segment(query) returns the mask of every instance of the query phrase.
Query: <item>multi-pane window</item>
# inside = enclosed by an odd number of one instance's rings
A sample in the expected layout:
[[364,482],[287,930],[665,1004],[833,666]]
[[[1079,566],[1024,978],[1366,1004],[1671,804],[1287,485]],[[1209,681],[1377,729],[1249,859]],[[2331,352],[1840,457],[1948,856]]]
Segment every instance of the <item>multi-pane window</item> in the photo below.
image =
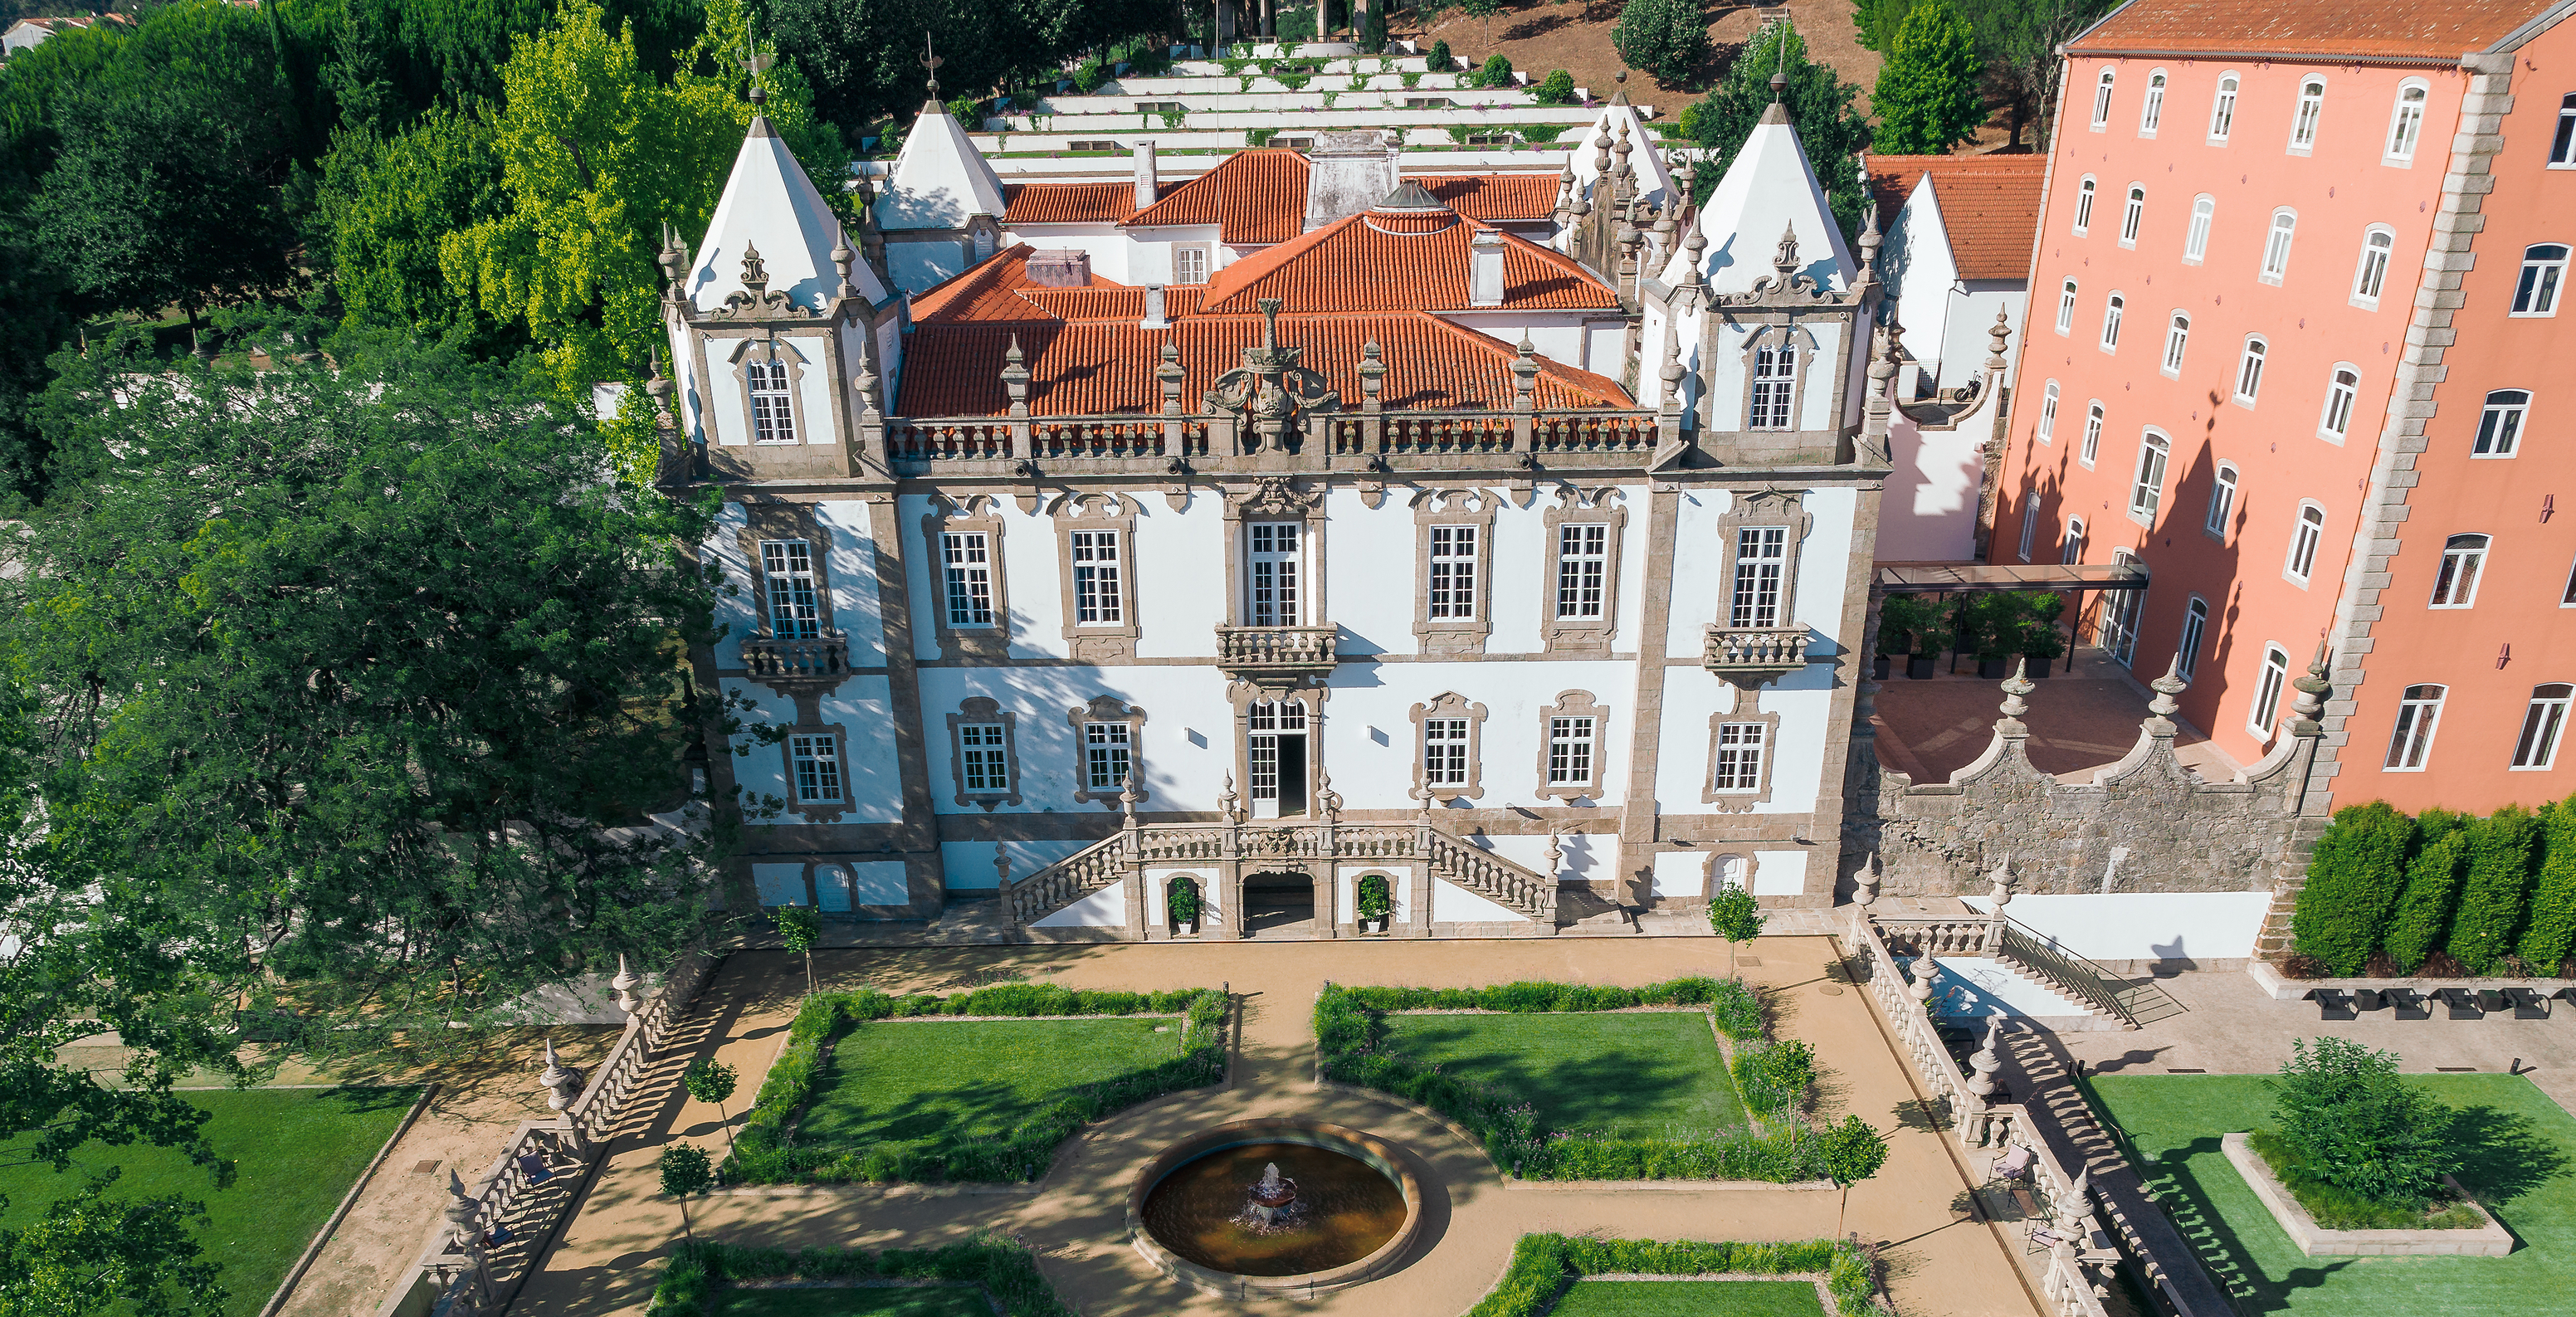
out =
[[2125,308],[2124,295],[2112,293],[2107,300],[2101,334],[2100,347],[2107,352],[2116,351]]
[[1787,542],[1785,526],[1738,528],[1730,617],[1731,627],[1763,629],[1779,627]]
[[1721,723],[1717,730],[1712,788],[1717,791],[1752,791],[1761,789],[1763,759],[1766,748],[1767,724],[1759,722]]
[[2487,535],[2473,533],[2449,536],[2446,540],[2429,606],[2433,608],[2467,608],[2472,607],[2491,540]]
[[2240,368],[2235,387],[2235,400],[2251,406],[2258,398],[2268,347],[2263,339],[2250,337],[2245,342],[2240,362]]
[[2393,110],[2389,133],[2384,155],[2386,163],[2410,164],[2422,131],[2428,89],[2419,83],[2402,87]]
[[2077,282],[2069,277],[2062,286],[2056,321],[2056,330],[2061,334],[2070,333],[2077,297]]
[[2134,184],[2128,191],[2123,213],[2119,242],[2123,247],[2134,247],[2142,221],[2144,201],[2144,188]]
[[2046,382],[2040,411],[2035,431],[2035,437],[2039,443],[2047,444],[2052,442],[2061,389],[2058,381],[2051,379]]
[[2566,683],[2551,683],[2534,687],[2512,762],[2511,768],[2522,770],[2546,770],[2553,767],[2555,752],[2566,723],[2571,697],[2576,697],[2576,687]]
[[2576,92],[2564,95],[2553,138],[2549,164],[2554,167],[2576,166]]
[[761,547],[772,634],[781,639],[810,639],[818,634],[820,617],[810,544],[805,540],[763,541]]
[[2515,456],[2519,435],[2527,418],[2531,394],[2522,390],[2495,390],[2486,395],[2478,431],[2473,446],[2473,456],[2502,458]]
[[755,442],[761,444],[791,444],[796,442],[788,370],[786,363],[776,360],[754,360],[745,364],[745,377],[751,409]]
[[1791,428],[1796,364],[1796,347],[1783,339],[1775,338],[1758,346],[1754,354],[1748,429],[1784,430]]
[[2080,181],[2072,226],[2074,236],[2082,237],[2088,234],[2097,188],[2096,180],[2089,176]]
[[960,723],[958,728],[963,786],[966,792],[1004,792],[1009,790],[1009,766],[1004,723]]
[[1088,790],[1096,792],[1123,790],[1127,785],[1132,762],[1133,726],[1124,721],[1091,721],[1084,725],[1085,774]]
[[1599,620],[1605,616],[1608,526],[1595,523],[1569,523],[1559,525],[1556,615],[1560,620]]
[[2541,244],[2527,247],[2510,313],[2519,316],[2554,316],[2556,300],[2568,262],[2569,246],[2556,244]]
[[2085,548],[2086,529],[2082,518],[2070,516],[2067,523],[2062,550],[2061,564],[2072,565],[2081,563]]
[[1469,720],[1462,718],[1430,718],[1423,721],[1424,778],[1426,785],[1434,787],[1466,787],[1469,782]]
[[2285,562],[2285,571],[2289,578],[2304,587],[2311,577],[2322,538],[2324,511],[2314,504],[2305,504],[2300,509]]
[[2166,436],[2154,430],[2148,430],[2142,433],[2135,470],[2129,512],[2134,517],[2141,518],[2151,523],[2159,508],[2169,455],[2169,442]]
[[2158,129],[2166,91],[2167,77],[2162,71],[2150,74],[2147,91],[2142,107],[2139,134],[2144,137],[2153,137]]
[[2017,557],[2023,562],[2030,562],[2039,510],[2038,500],[2035,492],[2026,495]]
[[2384,768],[2397,771],[2416,771],[2425,768],[2448,688],[2437,683],[2407,686],[2400,701]]
[[2274,212],[2263,255],[2260,277],[2264,282],[2279,284],[2285,278],[2286,266],[2291,253],[2296,221],[2296,214],[2286,209]]
[[2337,366],[2332,373],[2319,424],[2320,436],[2340,443],[2347,434],[2358,398],[2358,374],[2351,367]]
[[2302,84],[2295,110],[2289,146],[2293,152],[2304,153],[2313,147],[2320,121],[2325,84],[2321,78],[2310,78]]
[[1072,531],[1069,536],[1074,573],[1076,622],[1087,625],[1116,625],[1124,622],[1120,533],[1114,530]]
[[2099,75],[2094,98],[2091,126],[2098,129],[2108,124],[2114,84],[2114,71],[2106,67]]
[[2351,300],[2356,304],[2375,308],[2384,288],[2393,246],[2393,233],[2386,228],[2374,227],[2367,232],[2357,265]]
[[2095,464],[2105,417],[2104,405],[2098,401],[2089,404],[2086,422],[2079,449],[2079,460],[2083,466],[2090,468]]
[[989,536],[982,532],[942,533],[941,544],[948,624],[953,627],[981,627],[993,625],[992,569]]
[[2184,362],[2189,330],[2189,316],[2178,311],[2171,316],[2161,370],[2168,375],[2178,375]]
[[1301,744],[1307,728],[1307,710],[1302,700],[1256,702],[1249,707],[1247,721],[1247,755],[1250,779],[1250,796],[1255,801],[1281,801],[1281,741],[1284,736]]
[[841,770],[836,750],[836,737],[829,734],[794,733],[789,739],[798,802],[833,803],[843,799]]
[[1585,786],[1593,782],[1596,723],[1594,716],[1551,716],[1549,723],[1547,786]]
[[2197,264],[2204,258],[2214,216],[2215,198],[2205,195],[2195,198],[2187,231],[2184,258],[2187,264]]
[[2206,532],[2224,539],[2238,489],[2239,473],[2234,467],[2222,464],[2216,471],[2204,526]]
[[1250,524],[1247,585],[1248,624],[1256,626],[1294,626],[1301,622],[1301,582],[1300,523],[1265,523]]
[[[2102,609],[2100,631],[2101,645],[2108,656],[2125,667],[2132,666],[2145,592],[2139,588],[2109,592]],[[2135,559],[2126,549],[2114,552],[2114,564],[2134,563]]]
[[2249,712],[2248,727],[2258,739],[2268,741],[2272,738],[2288,670],[2288,656],[2286,651],[2276,645],[2266,647],[2253,703]]
[[1428,595],[1428,616],[1433,619],[1473,619],[1477,613],[1477,540],[1479,527],[1468,525],[1432,525],[1430,531]]
[[2235,74],[2226,74],[2219,79],[2208,126],[2207,137],[2210,143],[2223,145],[2230,135],[2240,80]]
[[1175,247],[1175,284],[1204,284],[1207,279],[1207,253],[1204,248],[1193,246]]
[[2208,604],[2198,596],[2189,599],[2178,645],[2178,674],[2187,681],[2194,678],[2198,658],[2204,638],[2208,615]]

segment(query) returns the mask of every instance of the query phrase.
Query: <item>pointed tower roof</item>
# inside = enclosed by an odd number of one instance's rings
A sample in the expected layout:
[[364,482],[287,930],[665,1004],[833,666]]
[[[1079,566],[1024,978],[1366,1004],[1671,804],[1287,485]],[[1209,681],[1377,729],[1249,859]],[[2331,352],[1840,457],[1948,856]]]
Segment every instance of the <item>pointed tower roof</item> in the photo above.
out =
[[[1784,114],[1757,124],[1698,216],[1695,228],[1706,244],[1699,257],[1702,280],[1712,294],[1748,292],[1755,280],[1773,275],[1772,258],[1784,229],[1796,236],[1797,250],[1807,255],[1801,269],[1829,289],[1849,289],[1858,271],[1794,129]],[[1666,283],[1682,283],[1691,254],[1687,247],[1665,268]]]
[[1624,139],[1632,148],[1627,161],[1636,176],[1637,192],[1651,204],[1661,205],[1672,192],[1672,180],[1659,140],[1640,111],[1624,99],[1624,88],[1573,139],[1577,144],[1567,161],[1577,192],[1588,190],[1601,171],[1595,143],[1605,135],[1614,146]]
[[876,206],[877,223],[886,230],[961,229],[972,215],[1000,218],[1008,208],[999,179],[967,135],[966,129],[934,98],[924,104],[902,146],[890,178]]
[[[756,114],[687,276],[687,293],[701,313],[722,305],[729,294],[744,291],[744,253],[755,248],[767,272],[766,287],[784,293],[799,306],[820,311],[840,284],[832,254],[847,247],[841,224],[783,140],[764,117]],[[877,303],[889,295],[865,262],[855,262],[851,277],[858,293]]]

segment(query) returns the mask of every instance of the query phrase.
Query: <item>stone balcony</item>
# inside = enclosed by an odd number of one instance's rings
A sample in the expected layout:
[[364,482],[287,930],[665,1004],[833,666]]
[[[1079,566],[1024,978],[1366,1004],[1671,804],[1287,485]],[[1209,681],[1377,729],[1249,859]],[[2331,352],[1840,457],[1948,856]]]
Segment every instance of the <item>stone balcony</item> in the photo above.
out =
[[1337,628],[1331,625],[1284,627],[1239,626],[1221,625],[1217,627],[1218,665],[1231,677],[1258,682],[1277,682],[1329,675],[1336,662]]
[[1804,668],[1811,632],[1804,628],[1738,628],[1709,624],[1705,629],[1704,667],[1723,677],[1762,681]]
[[742,642],[743,664],[754,679],[768,681],[837,681],[849,670],[847,633],[834,629],[813,637],[788,639],[768,634],[747,635]]

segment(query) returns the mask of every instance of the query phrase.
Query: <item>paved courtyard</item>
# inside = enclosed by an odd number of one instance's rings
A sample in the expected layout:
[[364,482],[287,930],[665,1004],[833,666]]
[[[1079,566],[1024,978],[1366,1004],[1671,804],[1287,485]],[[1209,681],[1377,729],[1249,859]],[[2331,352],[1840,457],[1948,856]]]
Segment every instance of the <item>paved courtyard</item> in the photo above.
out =
[[[2029,697],[2027,754],[2036,767],[2069,783],[2090,782],[2095,772],[2121,759],[2136,743],[2149,697],[2137,675],[2111,661],[2098,648],[2082,647],[2071,653],[2072,665],[2038,681]],[[1916,782],[1942,782],[1977,759],[1990,744],[2002,694],[1997,682],[1976,678],[1973,658],[1959,660],[1957,674],[1945,655],[1931,679],[1906,679],[1900,662],[1875,699],[1876,750],[1883,765],[1909,774]],[[2182,722],[2175,741],[2177,758],[2212,782],[2229,780],[2239,767],[2198,729]]]

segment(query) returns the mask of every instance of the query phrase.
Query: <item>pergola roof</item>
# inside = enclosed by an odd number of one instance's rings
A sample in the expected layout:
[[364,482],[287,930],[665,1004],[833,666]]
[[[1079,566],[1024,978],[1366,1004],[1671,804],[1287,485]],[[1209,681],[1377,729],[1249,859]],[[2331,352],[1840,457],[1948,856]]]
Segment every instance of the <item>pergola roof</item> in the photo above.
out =
[[1879,562],[1875,564],[1876,588],[1888,594],[1965,593],[2028,591],[2073,592],[2092,590],[2143,590],[2149,585],[2149,573],[2143,564],[2132,562],[2101,564],[1991,564],[1944,562]]

